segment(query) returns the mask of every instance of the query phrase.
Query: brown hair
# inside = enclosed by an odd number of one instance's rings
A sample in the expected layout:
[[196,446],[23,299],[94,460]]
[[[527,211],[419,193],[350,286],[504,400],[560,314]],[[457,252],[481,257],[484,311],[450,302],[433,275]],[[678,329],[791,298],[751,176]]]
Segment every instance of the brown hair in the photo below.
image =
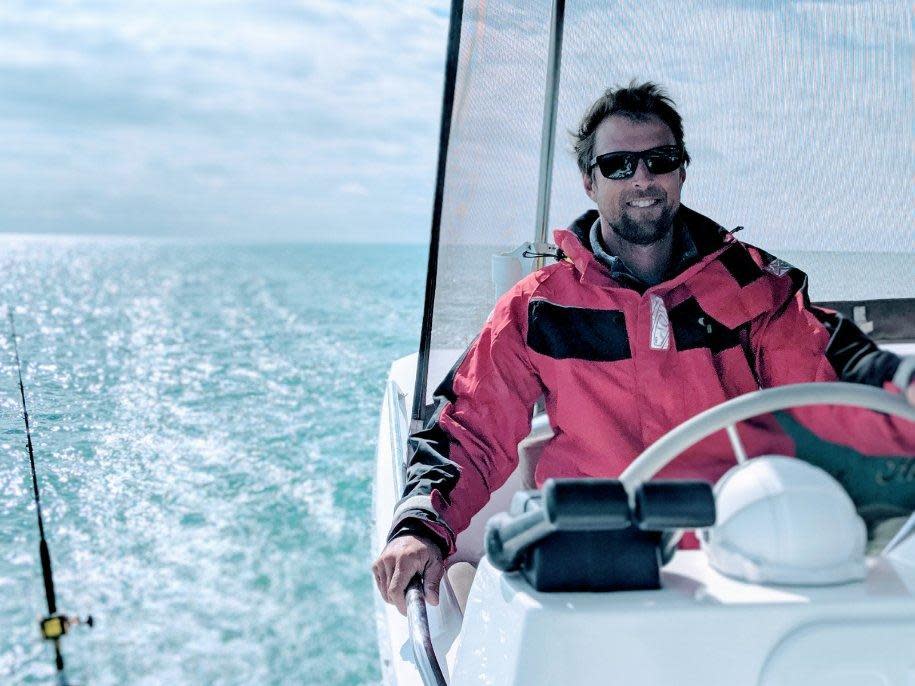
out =
[[675,103],[658,85],[651,82],[638,84],[633,79],[626,88],[608,89],[593,103],[582,118],[577,131],[571,132],[573,148],[581,174],[589,174],[594,152],[595,131],[606,118],[612,115],[621,115],[638,121],[642,121],[652,116],[656,117],[669,127],[682,154],[684,167],[690,163],[690,157],[685,147],[682,119],[674,108]]

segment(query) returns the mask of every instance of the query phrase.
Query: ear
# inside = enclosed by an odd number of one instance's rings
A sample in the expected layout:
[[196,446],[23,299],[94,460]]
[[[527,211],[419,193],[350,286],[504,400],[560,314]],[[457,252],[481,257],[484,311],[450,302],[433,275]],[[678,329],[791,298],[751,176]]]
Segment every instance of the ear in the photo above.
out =
[[681,165],[679,172],[680,179],[681,185],[685,182],[686,174],[686,167]]
[[586,174],[582,174],[582,178],[584,189],[589,198],[597,204],[596,194],[596,190],[594,184],[593,177],[591,173]]

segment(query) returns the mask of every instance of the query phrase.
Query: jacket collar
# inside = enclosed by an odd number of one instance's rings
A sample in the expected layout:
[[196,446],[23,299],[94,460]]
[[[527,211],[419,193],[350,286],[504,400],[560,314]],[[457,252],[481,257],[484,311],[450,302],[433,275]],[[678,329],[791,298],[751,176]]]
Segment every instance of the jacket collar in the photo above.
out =
[[[592,245],[591,231],[599,216],[597,210],[589,210],[576,219],[568,228],[554,231],[554,239],[563,252],[573,263],[579,273],[582,282],[605,287],[621,285],[642,292],[649,287],[636,278],[619,258],[607,254],[603,260],[596,256]],[[709,256],[719,251],[726,245],[735,240],[728,231],[712,220],[692,210],[681,204],[674,221],[674,228],[683,236],[679,242],[680,258],[662,283],[669,283],[699,262],[707,262]]]

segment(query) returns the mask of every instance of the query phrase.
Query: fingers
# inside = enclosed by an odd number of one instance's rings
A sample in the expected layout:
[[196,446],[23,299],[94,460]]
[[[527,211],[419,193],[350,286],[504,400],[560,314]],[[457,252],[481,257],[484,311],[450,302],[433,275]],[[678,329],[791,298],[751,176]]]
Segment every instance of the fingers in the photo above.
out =
[[400,614],[406,614],[406,605],[405,594],[407,586],[416,574],[424,575],[425,582],[424,591],[428,602],[433,605],[438,604],[438,593],[439,585],[444,569],[440,550],[437,545],[426,540],[411,536],[405,536],[391,540],[373,565],[373,574],[380,594],[385,601],[396,606]]
[[381,556],[373,565],[373,575],[379,592],[383,600],[388,603],[391,602],[388,596],[387,591],[390,581],[390,574],[385,556]]
[[440,558],[432,558],[426,566],[423,576],[424,582],[424,591],[426,602],[431,605],[436,606],[439,604],[439,592],[440,584],[444,571],[444,564]]
[[406,615],[406,599],[405,597],[406,587],[416,572],[412,571],[413,565],[404,564],[407,561],[402,561],[395,569],[389,586],[388,593],[390,600],[397,608],[402,615]]

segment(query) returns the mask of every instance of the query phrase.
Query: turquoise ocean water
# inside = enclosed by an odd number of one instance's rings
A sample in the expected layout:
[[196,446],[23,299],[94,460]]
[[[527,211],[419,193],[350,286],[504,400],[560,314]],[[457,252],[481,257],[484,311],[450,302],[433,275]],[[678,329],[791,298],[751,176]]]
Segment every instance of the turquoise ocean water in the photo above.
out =
[[[77,629],[63,641],[69,676],[77,684],[370,684],[378,682],[369,555],[371,484],[378,415],[389,363],[417,348],[426,264],[425,246],[254,246],[144,241],[1,237],[0,242],[0,305],[14,306],[46,524],[54,562],[59,604],[65,611],[94,614],[96,629]],[[39,639],[36,618],[44,609],[35,515],[13,355],[4,315],[0,328],[0,684],[53,684],[53,651]],[[886,274],[906,274],[912,255],[783,255],[816,275],[810,292],[825,298],[865,267]],[[476,293],[490,293],[487,250],[478,261],[481,272],[460,277]],[[847,297],[867,297],[854,288],[890,288],[894,281],[858,279]],[[461,320],[465,324],[467,308],[456,300]]]
[[[370,684],[379,680],[372,613],[369,543],[372,466],[378,414],[389,362],[417,348],[425,267],[426,247],[372,246],[240,246],[109,240],[1,239],[0,244],[0,302],[14,305],[45,520],[61,609],[95,615],[95,629],[77,629],[63,641],[70,679],[81,684]],[[53,650],[38,637],[36,618],[44,609],[37,532],[13,356],[4,316],[0,352],[0,684],[53,684]]]

